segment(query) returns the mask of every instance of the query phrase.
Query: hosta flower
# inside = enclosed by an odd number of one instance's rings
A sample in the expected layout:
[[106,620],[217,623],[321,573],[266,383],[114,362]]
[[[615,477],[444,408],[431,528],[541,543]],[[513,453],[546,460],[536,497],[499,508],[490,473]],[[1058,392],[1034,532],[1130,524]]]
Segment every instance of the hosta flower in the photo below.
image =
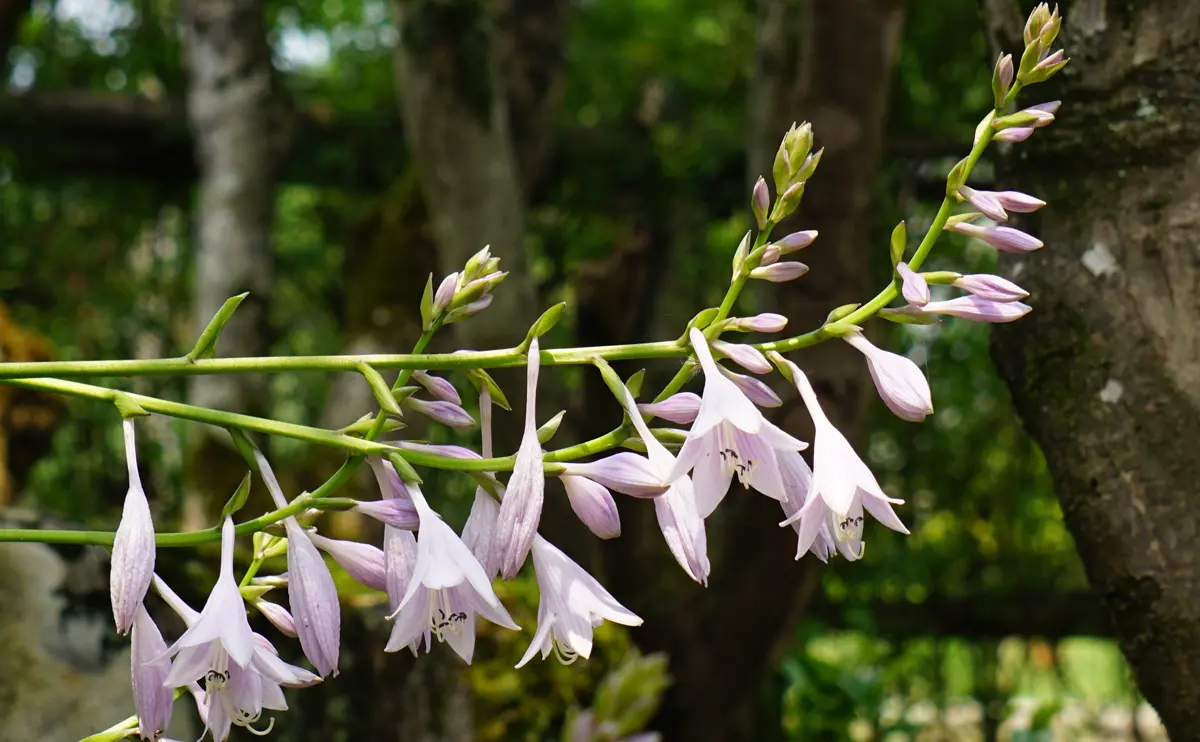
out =
[[139,732],[142,740],[157,740],[160,734],[165,731],[170,721],[173,705],[173,690],[164,683],[172,665],[167,655],[168,648],[158,628],[143,606],[139,605],[132,624],[131,643],[131,678],[135,708],[139,721]]
[[421,370],[413,371],[411,378],[418,383],[437,399],[459,406],[463,405],[461,398],[451,382],[444,378],[435,376]]
[[773,370],[771,365],[759,350],[748,344],[726,342],[719,340],[713,340],[712,348],[744,368],[754,373],[761,374],[769,373]]
[[559,477],[565,488],[570,506],[575,514],[593,534],[602,539],[610,539],[618,537],[621,532],[620,520],[616,504],[610,492],[603,484],[583,476],[576,476],[564,474]]
[[676,459],[650,431],[641,416],[632,394],[625,388],[623,403],[626,412],[646,447],[649,460],[669,486],[666,492],[653,499],[658,524],[671,553],[691,579],[706,585],[710,570],[704,521],[697,507],[692,480],[685,474],[671,477],[676,465]]
[[1017,253],[1025,253],[1040,249],[1044,246],[1042,241],[1022,231],[1006,226],[983,226],[964,221],[947,224],[946,229],[976,238],[1004,252]]
[[[415,567],[417,550],[416,538],[410,530],[384,525],[383,551],[385,562],[385,586],[388,598],[389,611],[394,612],[398,610],[406,593]],[[369,456],[367,460],[375,475],[385,501],[402,500],[412,505],[415,514],[416,509],[406,487],[391,463]],[[418,640],[414,639],[410,644],[410,649],[417,654]]]
[[916,422],[922,421],[933,409],[929,384],[919,367],[910,359],[875,346],[858,333],[844,337],[845,341],[858,350],[866,357],[870,373],[878,393],[889,409],[901,419]]
[[710,515],[724,497],[735,474],[744,487],[752,487],[771,498],[782,499],[783,491],[775,451],[780,450],[802,451],[808,445],[792,437],[765,419],[759,410],[721,370],[712,357],[702,332],[693,328],[690,334],[691,342],[704,373],[705,383],[700,411],[666,481],[672,482],[695,467],[694,480],[698,509],[702,517]]
[[[785,496],[780,502],[786,520],[791,520],[802,508],[811,492],[812,471],[798,452],[785,451],[778,454],[782,479],[784,483]],[[836,549],[836,543],[830,530],[828,520],[823,520],[819,526],[817,535],[808,548],[808,552],[812,553],[823,562],[827,562],[829,557]],[[801,526],[798,519],[790,523],[799,537]]]
[[641,626],[642,620],[615,600],[594,577],[542,537],[537,535],[532,546],[533,559],[539,590],[538,628],[528,649],[516,667],[524,666],[539,650],[544,660],[553,651],[560,661],[569,664],[579,657],[589,658],[593,643],[593,629],[605,620],[628,626]]
[[123,420],[124,443],[129,477],[129,487],[124,502],[122,517],[115,535],[111,561],[110,584],[110,598],[117,631],[123,635],[128,632],[148,590],[154,570],[155,558],[154,530],[148,501],[142,486],[137,463],[134,424],[132,420]]
[[391,652],[413,645],[423,638],[428,647],[431,635],[447,643],[467,662],[471,663],[475,640],[475,618],[477,614],[505,628],[518,629],[494,592],[482,566],[466,545],[428,504],[416,484],[407,487],[420,516],[420,526],[417,533],[415,563],[406,591],[393,615],[395,623],[385,650]]
[[897,272],[902,280],[902,295],[906,301],[917,306],[922,306],[928,303],[930,299],[930,290],[926,280],[921,274],[914,272],[905,262],[899,262],[896,267]]
[[[494,544],[500,504],[491,494],[480,485],[476,489],[471,510],[462,530],[462,539],[481,564],[489,580],[495,579],[499,569]],[[492,399],[485,384],[480,391],[479,404],[481,427],[481,450],[483,457],[491,458],[493,454],[492,437]],[[497,488],[499,496],[503,497],[505,493],[504,488],[498,481],[493,486]]]
[[475,426],[475,420],[467,411],[457,404],[441,400],[428,401],[414,397],[410,397],[402,404],[438,422],[456,429],[469,429]]
[[[287,535],[288,596],[297,631],[304,654],[323,677],[337,672],[340,636],[340,605],[335,584],[328,567],[305,530],[292,516],[283,521]],[[269,464],[261,452],[256,449],[254,455],[264,481],[275,504],[282,509],[288,502]]]
[[765,383],[757,378],[735,373],[721,366],[717,366],[720,373],[734,384],[750,401],[759,406],[772,408],[782,406],[782,401],[774,391]]
[[516,457],[512,474],[499,510],[494,547],[497,562],[502,578],[510,581],[523,565],[537,531],[544,500],[544,480],[541,445],[537,437],[536,410],[536,394],[540,362],[538,342],[535,337],[531,343],[527,359],[527,391],[524,433]]
[[362,585],[381,591],[386,591],[385,560],[383,551],[373,545],[360,542],[328,538],[312,532],[308,537],[316,547],[330,555],[350,576]]
[[1031,311],[1031,307],[1019,301],[993,301],[977,295],[968,295],[942,301],[934,301],[918,309],[919,314],[942,314],[970,320],[992,323],[1007,323],[1019,319]]
[[985,300],[1004,303],[1018,301],[1028,296],[1029,293],[1014,283],[1001,277],[989,274],[967,274],[954,281],[953,286],[965,290],[978,297]]
[[797,559],[809,550],[819,535],[823,524],[832,531],[837,547],[847,559],[853,560],[862,555],[863,508],[887,527],[907,535],[908,531],[890,506],[904,502],[885,495],[873,475],[846,439],[826,417],[806,376],[795,364],[779,356],[777,361],[788,369],[814,423],[814,465],[810,492],[803,506],[780,525],[799,523]]

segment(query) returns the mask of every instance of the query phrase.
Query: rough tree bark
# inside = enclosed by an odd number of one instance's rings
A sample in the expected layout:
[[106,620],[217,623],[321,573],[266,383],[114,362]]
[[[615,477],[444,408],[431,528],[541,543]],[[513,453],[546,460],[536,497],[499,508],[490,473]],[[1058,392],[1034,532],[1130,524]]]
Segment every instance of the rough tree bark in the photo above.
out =
[[[195,136],[196,154],[202,172],[195,221],[195,276],[193,286],[193,314],[196,330],[203,328],[228,297],[246,291],[251,292],[220,337],[219,352],[231,355],[264,355],[269,345],[268,309],[272,288],[271,233],[276,155],[286,138],[275,93],[274,77],[264,22],[264,8],[261,0],[194,0],[181,3],[181,33],[189,84],[187,101],[188,119]],[[265,379],[253,376],[195,378],[189,390],[193,403],[233,411],[263,411],[268,396]],[[242,470],[230,471],[229,483],[220,478],[225,446],[207,435],[191,453],[192,480],[210,483],[213,492],[231,492]]]
[[[1020,322],[995,330],[993,354],[1028,428],[1043,448],[1064,512],[1092,586],[1106,608],[1144,694],[1157,709],[1173,739],[1200,739],[1200,512],[1194,507],[1200,463],[1192,448],[1200,433],[1200,259],[1196,249],[1200,202],[1200,5],[1190,0],[1145,0],[1136,4],[1080,0],[1065,5],[1063,43],[1073,61],[1051,89],[1038,88],[1027,100],[1064,99],[1056,124],[1010,152],[1012,171],[1004,183],[1038,195],[1051,203],[1028,225],[1047,245],[1038,253],[1002,260],[1002,268],[1031,291],[1034,311]],[[987,3],[990,24],[1010,51],[1018,50],[1021,20],[1008,3]]]

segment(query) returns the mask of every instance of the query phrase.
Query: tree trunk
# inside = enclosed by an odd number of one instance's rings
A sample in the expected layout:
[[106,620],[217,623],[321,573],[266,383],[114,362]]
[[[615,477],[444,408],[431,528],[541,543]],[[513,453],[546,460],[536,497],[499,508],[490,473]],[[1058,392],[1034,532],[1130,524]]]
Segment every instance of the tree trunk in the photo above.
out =
[[[268,308],[272,289],[271,233],[276,152],[287,138],[280,133],[280,110],[275,106],[273,74],[264,24],[264,9],[260,0],[191,0],[181,4],[182,40],[189,80],[187,108],[202,174],[196,215],[193,317],[196,332],[203,328],[227,298],[247,290],[250,294],[221,334],[218,353],[249,356],[266,354],[269,344]],[[232,411],[266,412],[267,388],[264,377],[248,375],[233,377],[195,377],[189,390],[192,403]],[[205,481],[207,490],[216,493],[232,491],[242,473],[240,466],[223,478],[220,462],[229,458],[226,442],[206,433],[191,455],[192,482]]]
[[[1027,427],[1043,448],[1063,510],[1093,588],[1105,606],[1145,696],[1155,706],[1173,739],[1200,739],[1200,517],[1195,505],[1200,463],[1192,448],[1200,436],[1200,260],[1195,244],[1200,221],[1200,82],[1200,6],[1190,0],[1146,0],[1137,4],[1079,0],[1066,6],[1063,44],[1073,61],[1054,84],[1024,97],[1030,102],[1061,97],[1065,104],[1055,124],[1011,151],[1015,173],[1004,182],[1050,201],[1029,225],[1047,245],[1042,251],[1001,261],[1003,268],[1031,292],[1032,314],[1013,325],[996,329],[993,352]],[[1021,25],[1004,23],[1006,7],[989,8],[992,25],[1003,29],[1009,51],[1017,51]]]

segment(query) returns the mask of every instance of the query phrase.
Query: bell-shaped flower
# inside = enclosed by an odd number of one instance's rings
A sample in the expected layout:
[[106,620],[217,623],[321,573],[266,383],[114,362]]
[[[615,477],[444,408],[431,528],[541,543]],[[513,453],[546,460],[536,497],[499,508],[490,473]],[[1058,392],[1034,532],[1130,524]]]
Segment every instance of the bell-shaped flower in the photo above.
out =
[[477,614],[505,628],[518,629],[494,592],[482,566],[466,545],[428,504],[416,484],[407,487],[420,516],[420,526],[417,533],[415,563],[405,593],[393,615],[395,623],[385,650],[391,652],[413,645],[423,637],[428,648],[431,636],[447,643],[467,662],[471,663],[475,640],[475,618]]
[[796,365],[780,356],[779,360],[789,371],[814,423],[814,464],[810,493],[801,509],[782,522],[781,526],[799,522],[797,558],[807,552],[819,535],[822,523],[826,523],[832,532],[839,551],[850,560],[857,559],[862,554],[863,509],[868,512],[887,527],[905,534],[909,532],[892,509],[892,504],[903,504],[902,500],[890,498],[882,491],[874,476],[843,435],[826,417],[806,376]]
[[536,394],[540,362],[538,342],[534,337],[528,350],[527,371],[527,391],[524,433],[516,457],[512,474],[499,510],[494,547],[500,574],[505,580],[511,580],[523,565],[537,531],[544,500],[545,483],[542,465],[542,450],[537,435],[536,412]]
[[453,384],[444,378],[432,375],[422,370],[413,371],[411,378],[418,383],[437,399],[461,407],[462,403],[461,398]]
[[155,537],[149,504],[141,483],[137,462],[134,423],[128,419],[123,421],[124,444],[130,485],[124,501],[122,517],[115,535],[112,553],[110,579],[110,597],[117,631],[123,635],[128,632],[150,585],[155,563]]
[[660,402],[638,404],[637,409],[643,414],[661,418],[677,424],[685,425],[694,422],[700,407],[701,397],[691,392],[679,392]]
[[[417,550],[416,538],[410,530],[384,525],[383,551],[385,560],[385,585],[388,598],[389,610],[394,612],[398,609],[408,588],[415,566]],[[385,501],[402,500],[412,505],[412,500],[406,487],[391,463],[369,456],[367,460],[373,470]],[[414,655],[418,652],[415,639],[410,645]]]
[[364,586],[381,591],[386,591],[386,566],[384,552],[374,545],[353,541],[327,538],[312,532],[308,537],[316,547],[330,555],[351,577]]
[[667,488],[657,470],[647,458],[631,452],[620,452],[592,462],[579,463],[571,462],[563,465],[564,473],[571,476],[585,477],[599,483],[609,489],[632,496],[646,498],[662,494]]
[[168,647],[155,623],[143,606],[139,605],[133,618],[131,638],[131,674],[134,703],[139,722],[139,734],[143,740],[157,740],[166,729],[171,719],[174,698],[172,689],[165,686],[164,682],[170,670],[171,664],[167,655]]
[[[792,451],[783,451],[778,453],[781,474],[784,484],[785,496],[780,502],[786,520],[791,520],[799,513],[806,501],[811,490],[812,471],[799,453]],[[837,548],[829,527],[828,518],[821,518],[816,537],[808,548],[820,561],[827,562],[829,557]],[[799,518],[790,522],[799,537],[802,526]],[[797,559],[804,555],[798,554]]]
[[911,304],[922,307],[930,301],[930,290],[926,279],[920,274],[915,272],[904,262],[899,262],[896,266],[897,273],[902,278],[902,296]]
[[653,499],[658,524],[670,551],[687,575],[695,581],[706,585],[710,570],[704,521],[698,509],[692,480],[685,474],[672,476],[676,466],[676,458],[653,435],[642,418],[632,394],[625,388],[623,403],[626,412],[646,447],[648,459],[669,486],[666,492]]
[[[304,654],[323,677],[337,672],[340,636],[340,606],[336,586],[328,567],[305,530],[292,516],[283,521],[287,536],[288,596],[297,631]],[[280,486],[269,464],[261,452],[256,449],[254,455],[261,475],[275,504],[282,509],[288,504]]]
[[541,536],[534,538],[532,552],[539,593],[538,627],[529,648],[516,667],[524,666],[539,650],[544,660],[552,651],[561,662],[569,664],[579,657],[589,658],[593,643],[593,629],[606,620],[628,626],[640,626],[643,620],[617,602],[594,577]]
[[672,482],[695,467],[693,478],[699,511],[702,517],[708,517],[724,497],[735,474],[744,487],[752,487],[771,498],[782,499],[783,491],[776,455],[777,450],[803,450],[807,444],[794,438],[765,419],[761,412],[734,383],[723,374],[711,355],[703,333],[693,327],[689,337],[706,378],[700,411],[667,479]]
[[866,357],[870,373],[880,398],[896,416],[908,421],[920,422],[933,411],[930,386],[925,376],[913,361],[901,355],[877,347],[859,333],[843,337],[846,341]]
[[593,534],[602,539],[610,539],[618,537],[621,532],[620,520],[616,504],[610,492],[603,484],[583,476],[563,474],[559,477],[565,488],[570,506],[576,515]]

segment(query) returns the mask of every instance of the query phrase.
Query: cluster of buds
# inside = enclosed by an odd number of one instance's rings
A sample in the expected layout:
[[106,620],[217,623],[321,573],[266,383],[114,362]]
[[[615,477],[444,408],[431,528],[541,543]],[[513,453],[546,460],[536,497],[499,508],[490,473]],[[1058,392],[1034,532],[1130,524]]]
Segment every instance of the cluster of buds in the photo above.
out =
[[434,318],[446,311],[443,324],[456,322],[476,314],[489,306],[493,298],[492,292],[509,274],[499,270],[500,259],[490,255],[490,247],[486,246],[467,261],[462,271],[447,275],[438,286],[436,291],[432,291],[432,283],[427,285],[425,296],[422,300],[422,312],[423,330],[429,330]]
[[794,122],[781,142],[772,167],[772,172],[777,198],[772,209],[766,181],[760,177],[752,190],[751,207],[760,230],[765,229],[768,223],[778,223],[796,210],[802,198],[807,182],[815,172],[823,154],[823,149],[813,152],[813,135],[811,123],[805,122],[798,125]]

